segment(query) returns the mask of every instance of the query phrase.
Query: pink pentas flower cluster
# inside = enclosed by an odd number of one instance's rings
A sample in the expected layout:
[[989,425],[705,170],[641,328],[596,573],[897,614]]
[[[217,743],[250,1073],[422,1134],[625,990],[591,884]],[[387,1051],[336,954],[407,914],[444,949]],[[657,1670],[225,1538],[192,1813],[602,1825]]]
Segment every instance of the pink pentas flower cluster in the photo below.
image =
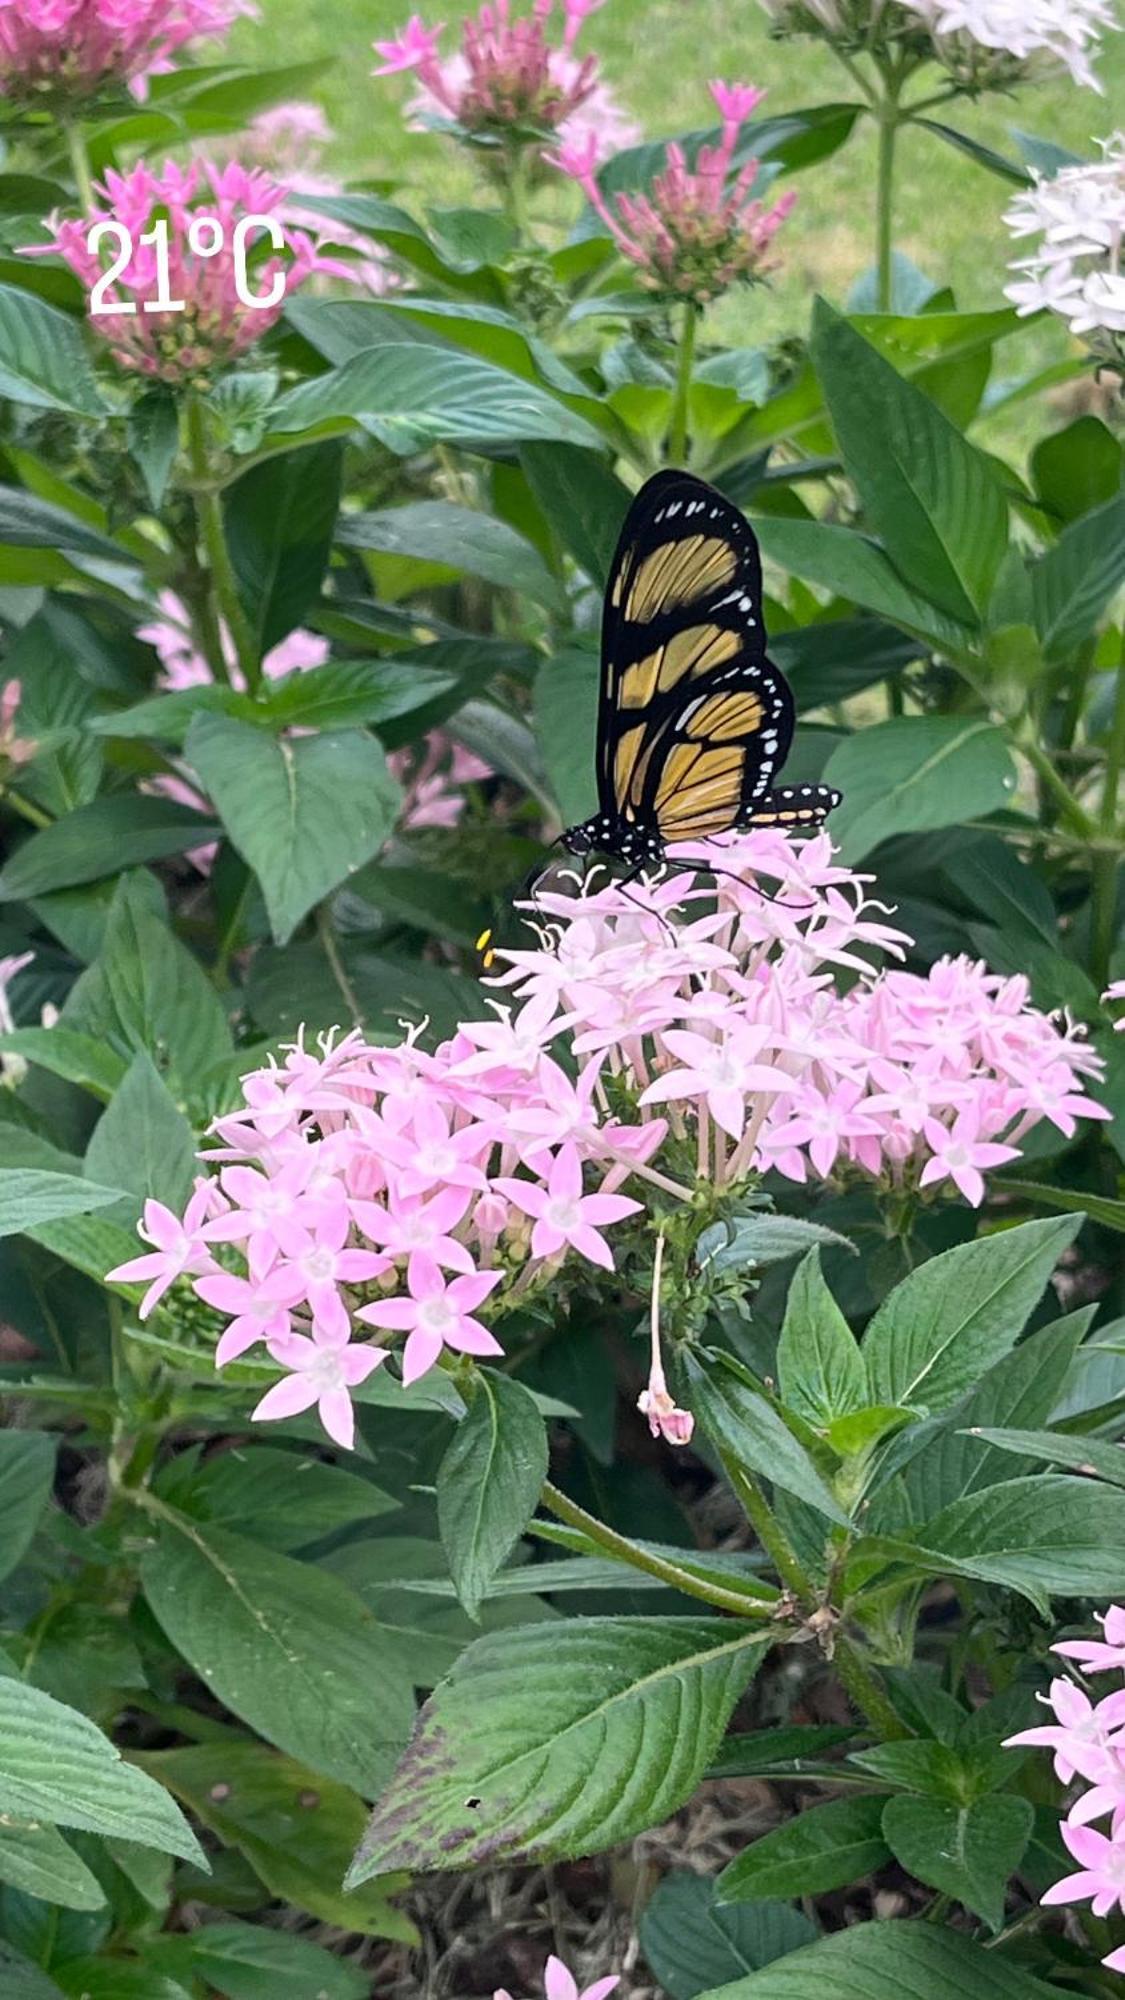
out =
[[768,207],[752,196],[759,165],[753,158],[731,180],[731,164],[743,125],[765,94],[758,89],[715,82],[709,86],[723,121],[718,142],[701,147],[691,168],[681,145],[671,141],[666,148],[666,165],[646,193],[605,196],[598,181],[598,149],[587,140],[565,139],[548,158],[579,184],[623,256],[634,266],[639,285],[670,302],[681,300],[703,307],[737,283],[759,279],[771,266],[770,245],[797,198],[789,191]]
[[599,160],[640,139],[640,129],[623,112],[600,76],[596,56],[578,57],[574,47],[586,16],[604,0],[563,0],[561,31],[557,41],[548,36],[555,0],[535,0],[530,15],[513,14],[508,0],[492,0],[464,22],[460,48],[443,58],[437,45],[442,27],[430,31],[416,14],[398,38],[373,44],[383,61],[373,74],[414,73],[419,87],[405,109],[414,126],[445,125],[475,140],[540,151],[545,136],[557,134],[563,143],[587,146]]
[[171,56],[189,42],[225,35],[237,15],[251,10],[240,0],[0,0],[0,95],[21,100],[58,96],[76,99],[91,98],[111,86],[134,85],[152,73],[169,68]]
[[[1054,1752],[1054,1770],[1061,1783],[1069,1787],[1079,1778],[1087,1788],[1075,1798],[1061,1824],[1062,1839],[1079,1868],[1048,1888],[1041,1900],[1046,1906],[1090,1901],[1095,1918],[1125,1910],[1125,1685],[1095,1703],[1072,1679],[1060,1675],[1052,1681],[1046,1701],[1055,1719],[1007,1738],[1010,1746],[1048,1748]],[[1125,1608],[1114,1605],[1101,1618],[1101,1639],[1060,1641],[1051,1650],[1076,1663],[1086,1674],[1125,1673]],[[1125,1973],[1125,1948],[1119,1948],[1102,1961],[1111,1970]],[[1109,1832],[1100,1831],[1095,1823],[1109,1820]]]
[[[396,1046],[369,1046],[357,1032],[312,1052],[302,1044],[244,1080],[244,1106],[215,1124],[214,1177],[201,1182],[184,1221],[150,1203],[141,1230],[152,1251],[110,1275],[147,1284],[145,1314],[180,1276],[229,1323],[218,1342],[219,1366],[260,1342],[285,1378],[267,1391],[255,1416],[288,1416],[317,1402],[331,1437],[351,1441],[346,1391],[396,1351],[408,1384],[449,1354],[498,1354],[497,1326],[541,1288],[615,1269],[619,1241],[638,1242],[644,1193],[717,1210],[770,1168],[792,1180],[863,1177],[919,1195],[947,1180],[978,1203],[986,1169],[1016,1157],[1020,1137],[1044,1117],[1068,1135],[1078,1118],[1107,1115],[1081,1088],[1100,1065],[1077,1032],[1032,1008],[1023,979],[999,979],[968,960],[941,960],[927,976],[871,969],[872,954],[900,955],[906,939],[865,891],[869,880],[834,862],[827,833],[799,847],[765,829],[728,844],[718,888],[690,874],[628,887],[590,877],[579,895],[545,888],[528,908],[542,935],[526,948],[502,949],[489,1010],[430,1053],[411,1032]],[[653,1288],[653,1368],[641,1406],[653,1429],[675,1444],[690,1436],[690,1418],[671,1403],[659,1360],[660,1232]],[[700,846],[679,856],[705,869],[714,856]],[[771,901],[754,884],[759,875],[781,885]]]
[[[267,173],[232,162],[221,166],[201,159],[184,168],[168,160],[158,173],[141,163],[125,175],[110,169],[97,191],[105,205],[88,217],[48,220],[54,242],[41,250],[59,252],[90,294],[106,274],[106,253],[115,256],[120,246],[115,232],[89,243],[92,228],[116,224],[129,233],[129,256],[111,283],[103,287],[100,311],[89,318],[121,367],[176,386],[206,383],[256,343],[281,316],[286,298],[317,270],[349,276],[352,268],[321,256],[311,235],[284,222],[285,192]],[[273,303],[250,305],[237,293],[236,226],[248,217],[267,217],[277,230],[281,248],[259,257],[256,238],[250,238],[253,295]],[[167,258],[157,243],[140,241],[159,220],[167,224]],[[163,297],[175,301],[175,309],[152,309]]]

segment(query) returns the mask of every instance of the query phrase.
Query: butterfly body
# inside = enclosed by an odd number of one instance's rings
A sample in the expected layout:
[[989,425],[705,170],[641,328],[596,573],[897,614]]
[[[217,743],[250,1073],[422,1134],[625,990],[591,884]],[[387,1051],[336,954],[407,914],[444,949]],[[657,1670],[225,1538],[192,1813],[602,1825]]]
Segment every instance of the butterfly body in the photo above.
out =
[[814,829],[840,800],[840,794],[825,786],[774,787],[772,780],[787,756],[794,728],[793,696],[781,672],[766,658],[760,557],[754,534],[740,512],[718,492],[686,473],[662,472],[646,483],[629,509],[614,560],[605,598],[597,746],[598,812],[562,834],[562,845],[573,853],[602,852],[634,874],[663,864],[668,845],[761,826]]

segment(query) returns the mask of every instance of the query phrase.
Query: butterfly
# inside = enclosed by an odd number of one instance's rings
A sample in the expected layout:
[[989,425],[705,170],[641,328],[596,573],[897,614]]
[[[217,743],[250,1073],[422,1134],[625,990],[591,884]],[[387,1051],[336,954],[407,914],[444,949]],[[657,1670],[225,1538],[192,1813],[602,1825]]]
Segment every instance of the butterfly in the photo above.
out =
[[789,683],[766,656],[760,555],[755,536],[739,510],[712,487],[688,473],[668,470],[649,478],[629,508],[613,561],[604,604],[596,760],[598,812],[562,833],[559,843],[573,854],[599,853],[621,862],[632,876],[665,862],[668,845],[754,828],[816,829],[843,796],[825,785],[774,786],[791,745],[796,711]]

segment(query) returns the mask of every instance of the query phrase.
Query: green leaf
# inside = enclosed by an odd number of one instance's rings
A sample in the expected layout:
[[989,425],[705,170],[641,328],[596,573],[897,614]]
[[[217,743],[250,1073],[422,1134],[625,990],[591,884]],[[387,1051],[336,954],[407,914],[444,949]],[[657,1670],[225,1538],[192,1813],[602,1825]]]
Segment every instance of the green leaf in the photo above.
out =
[[291,1930],[276,1930],[257,1924],[226,1921],[206,1924],[184,1937],[163,1938],[147,1947],[147,1960],[187,1980],[196,1979],[227,2000],[369,2000],[369,1976],[358,1966]]
[[822,1757],[824,1753],[853,1738],[857,1731],[850,1725],[809,1725],[797,1724],[727,1735],[709,1767],[709,1776],[797,1776],[805,1765]]
[[992,1178],[991,1185],[998,1191],[1022,1198],[1028,1205],[1045,1207],[1083,1215],[1092,1222],[1119,1232],[1125,1230],[1125,1202],[1079,1189],[1065,1189],[1016,1177],[999,1175]]
[[879,544],[856,529],[821,521],[756,514],[751,520],[764,555],[792,574],[922,637],[928,644],[959,652],[972,640],[973,627],[947,615],[901,577]]
[[811,350],[849,475],[856,485],[866,515],[902,576],[949,616],[969,624],[985,608],[1008,541],[1007,505],[990,463],[920,389],[908,381],[853,327],[822,300],[817,301]]
[[1044,506],[1061,522],[1068,523],[1116,497],[1122,485],[1123,447],[1099,417],[1086,413],[1061,429],[1050,432],[1035,445],[1029,460],[1033,484]]
[[340,1579],[220,1529],[198,1530],[186,1523],[167,1532],[142,1562],[142,1582],[148,1602],[167,1635],[219,1700],[266,1738],[322,1773],[377,1795],[408,1733],[413,1710],[411,1697],[368,1609]]
[[1032,185],[1032,178],[1025,167],[959,130],[931,118],[918,118],[915,122],[940,138],[948,145],[965,154],[977,163],[1007,182],[1022,188]]
[[584,647],[572,645],[563,647],[545,661],[536,676],[533,693],[535,731],[543,764],[561,815],[567,824],[576,824],[595,810],[597,801],[595,752],[600,676],[598,656]]
[[960,851],[943,873],[950,885],[1009,936],[1022,941],[1029,936],[1046,944],[1054,953],[1059,949],[1058,918],[1051,895],[1043,879],[1023,861],[1009,843],[997,836],[987,836]]
[[86,1213],[119,1202],[124,1191],[96,1185],[71,1174],[32,1169],[0,1169],[0,1237],[20,1233],[56,1219]]
[[189,1990],[178,1982],[156,1974],[149,1965],[136,1959],[91,1957],[73,1957],[53,1968],[64,1991],[73,2000],[193,2000]]
[[676,1868],[662,1877],[642,1914],[638,1932],[644,1957],[670,2000],[694,2000],[709,1987],[762,1967],[811,1941],[818,1933],[807,1916],[781,1902],[749,1903],[729,1908],[716,1906],[711,1878]]
[[129,1840],[189,1859],[206,1868],[202,1851],[176,1806],[153,1780],[121,1760],[120,1752],[91,1721],[42,1692],[13,1678],[0,1677],[0,1809],[21,1818],[40,1820]]
[[446,695],[458,685],[453,674],[434,672],[412,660],[335,660],[307,671],[286,675],[257,705],[255,718],[270,725],[328,730],[365,724],[376,727],[402,719]]
[[[908,1791],[934,1797],[947,1802],[963,1802],[970,1775],[965,1761],[946,1741],[915,1739],[878,1744],[869,1749],[853,1752],[848,1762],[883,1782],[902,1786]],[[964,1721],[964,1712],[953,1702],[953,1730],[958,1734]],[[908,1713],[905,1719],[909,1722],[916,1719]]]
[[226,490],[223,505],[224,526],[242,604],[261,656],[268,652],[298,626],[311,605],[317,600],[330,553],[339,508],[343,457],[341,444],[331,442],[288,453],[252,468]]
[[[361,1800],[350,1789],[256,1743],[232,1740],[139,1755],[136,1761],[176,1795],[219,1840],[243,1853],[272,1895],[343,1931],[415,1941],[414,1926],[385,1899],[404,1884],[401,1877],[372,1883],[349,1894],[340,1888],[349,1857],[361,1836],[365,1815]],[[378,1682],[372,1689],[373,1702],[378,1700]]]
[[4,1940],[0,1940],[0,2000],[64,2000],[61,1988],[36,1965],[27,1959]]
[[1031,575],[1035,625],[1049,660],[1062,661],[1095,633],[1103,613],[1125,579],[1125,492],[1069,524],[1052,547],[1032,566]]
[[1065,1467],[1069,1470],[1095,1476],[1115,1486],[1125,1486],[1125,1448],[1118,1444],[1050,1430],[1027,1430],[981,1426],[973,1426],[967,1434],[1005,1453],[1033,1459],[1039,1463]]
[[67,1081],[79,1084],[104,1101],[111,1097],[124,1077],[125,1065],[115,1051],[95,1039],[57,1025],[51,1028],[22,1028],[0,1036],[0,1052],[17,1054]]
[[881,1828],[883,1801],[875,1797],[840,1798],[809,1808],[753,1842],[722,1871],[716,1883],[716,1899],[725,1904],[776,1896],[784,1899],[821,1894],[850,1884],[887,1862],[889,1852]]
[[482,443],[509,443],[534,439],[557,440],[598,449],[602,442],[598,432],[567,405],[530,382],[469,354],[417,342],[398,342],[365,349],[338,368],[293,388],[275,404],[270,414],[271,434],[294,433],[327,423],[354,420],[393,452],[407,457],[432,441],[476,440]]
[[715,1353],[702,1360],[689,1352],[684,1363],[690,1406],[712,1443],[748,1470],[768,1477],[774,1485],[806,1502],[831,1520],[846,1527],[848,1519],[804,1449],[763,1394],[754,1391]]
[[55,1471],[56,1439],[43,1431],[0,1430],[0,1578],[7,1576],[23,1558],[50,1498]]
[[1017,1591],[1046,1612],[1050,1595],[1108,1600],[1119,1588],[1125,1562],[1125,1494],[1088,1480],[1049,1473],[996,1484],[952,1504],[923,1528],[912,1531],[928,1570],[941,1574],[942,1566]]
[[441,500],[411,502],[378,511],[344,515],[336,535],[341,546],[408,557],[472,575],[502,588],[515,590],[553,611],[566,608],[566,595],[534,546],[499,517]]
[[122,1221],[134,1220],[144,1199],[152,1197],[179,1213],[188,1201],[197,1169],[196,1144],[191,1128],[145,1050],[136,1053],[126,1076],[95,1127],[84,1159],[84,1172],[89,1179],[125,1188],[136,1200],[123,1204]]
[[467,1414],[457,1428],[441,1462],[437,1478],[437,1507],[441,1535],[460,1602],[474,1619],[493,1578],[514,1547],[534,1513],[549,1466],[545,1423],[529,1391],[519,1382],[492,1370],[480,1369]]
[[763,1268],[782,1262],[820,1245],[854,1251],[854,1247],[847,1238],[824,1226],[806,1219],[763,1212],[738,1217],[731,1223],[716,1224],[703,1232],[696,1245],[696,1260],[700,1269],[718,1275],[730,1270],[748,1267]]
[[124,868],[183,852],[216,837],[216,825],[197,812],[168,799],[130,792],[101,796],[32,835],[15,852],[0,875],[0,901],[24,900],[117,872]]
[[236,1529],[263,1546],[288,1553],[304,1547],[342,1529],[395,1510],[401,1504],[366,1478],[308,1455],[263,1445],[240,1445],[199,1460],[197,1452],[182,1452],[171,1458],[156,1479],[155,1488],[161,1499],[197,1519],[219,1527]]
[[485,1636],[469,1647],[423,1709],[411,1744],[374,1813],[348,1879],[354,1883],[400,1863],[423,1869],[462,1868],[484,1860],[564,1858],[599,1851],[665,1819],[690,1797],[767,1645],[756,1630],[727,1619],[650,1619],[623,1617],[547,1623]]
[[845,860],[855,864],[890,836],[964,823],[1009,805],[1015,785],[1015,770],[1006,740],[1001,729],[979,717],[913,716],[892,719],[861,730],[838,745],[825,767],[824,780],[844,792],[844,802],[832,815],[832,835]]
[[294,740],[271,738],[250,725],[221,715],[202,715],[194,721],[187,737],[187,756],[216,805],[233,845],[259,878],[276,943],[285,944],[308,911],[372,857],[386,841],[394,824],[401,795],[378,743],[363,731],[338,731]]
[[1022,1964],[1013,1964],[947,1927],[900,1920],[860,1923],[840,1931],[747,1978],[701,1996],[701,2000],[851,2000],[948,2000],[955,1994],[971,1995],[972,2000],[1057,2000],[1058,1989],[1033,1977]]
[[819,1427],[835,1418],[862,1410],[868,1402],[866,1372],[858,1345],[822,1274],[818,1249],[813,1249],[804,1257],[791,1281],[777,1355],[778,1380],[782,1401],[809,1422]]
[[863,1349],[872,1401],[940,1411],[970,1389],[982,1373],[1014,1346],[1059,1257],[1077,1233],[1078,1225],[1072,1218],[1028,1223],[951,1249],[919,1266],[881,1303],[866,1332]]
[[150,905],[150,876],[123,878],[114,895],[98,959],[77,980],[63,1008],[64,1026],[99,1039],[130,1057],[144,1049],[177,1089],[189,1098],[207,1070],[233,1055],[233,1045],[226,1015],[217,992],[199,964]]
[[913,1876],[980,1915],[994,1932],[1003,1926],[1006,1882],[1020,1863],[1032,1829],[1035,1811],[1029,1799],[992,1795],[961,1806],[929,1798],[903,1796],[888,1800],[883,1813],[883,1833],[896,1859]]
[[168,387],[162,384],[148,390],[134,402],[127,417],[126,430],[130,453],[141,472],[151,507],[157,512],[161,507],[179,448],[179,421],[175,397]]
[[520,460],[533,495],[563,546],[598,589],[606,588],[615,550],[630,500],[629,492],[602,455],[565,443],[526,443],[520,450]]
[[34,1821],[12,1824],[5,1815],[6,1823],[0,1826],[0,1880],[23,1893],[67,1909],[90,1910],[103,1907],[106,1900],[102,1887],[86,1865],[54,1827],[43,1826]]
[[80,328],[71,316],[52,307],[33,294],[15,286],[0,283],[0,394],[26,406],[57,410],[84,417],[105,417],[105,406],[97,388]]

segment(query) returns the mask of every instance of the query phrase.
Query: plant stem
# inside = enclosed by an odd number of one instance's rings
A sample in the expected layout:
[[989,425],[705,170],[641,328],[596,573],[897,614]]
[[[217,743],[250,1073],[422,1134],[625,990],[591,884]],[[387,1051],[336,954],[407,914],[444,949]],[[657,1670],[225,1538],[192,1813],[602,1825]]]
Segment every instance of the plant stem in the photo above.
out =
[[774,1603],[751,1599],[748,1595],[705,1582],[672,1562],[641,1549],[571,1500],[548,1480],[541,1489],[541,1502],[557,1519],[578,1530],[617,1560],[658,1578],[680,1592],[740,1617],[771,1617],[775,1608]]
[[188,445],[192,474],[192,494],[210,581],[212,626],[209,639],[216,650],[211,662],[217,677],[229,680],[222,651],[221,629],[224,622],[233,642],[238,665],[251,695],[258,693],[262,678],[259,651],[240,599],[225,534],[219,491],[211,480],[205,411],[195,395],[188,398],[186,413]]
[[722,1453],[722,1462],[738,1498],[754,1529],[763,1548],[769,1556],[782,1583],[794,1596],[806,1603],[815,1596],[810,1582],[784,1535],[763,1492],[754,1479],[728,1454]]
[[[1107,983],[1114,946],[1119,853],[1107,850],[1095,856],[1092,898],[1092,972],[1099,990]],[[1125,767],[1125,642],[1123,638],[1122,657],[1117,670],[1114,707],[1107,749],[1101,809],[1101,825],[1106,838],[1112,839],[1117,828],[1122,774]]]
[[841,1634],[836,1640],[833,1662],[840,1679],[855,1705],[884,1740],[899,1740],[907,1738],[910,1734],[852,1640]]
[[893,288],[894,188],[895,148],[899,118],[897,87],[887,75],[885,91],[877,110],[878,131],[877,203],[876,216],[877,310],[885,313],[891,310]]
[[1059,803],[1065,818],[1079,835],[1088,841],[1097,836],[1099,832],[1097,824],[1059,775],[1049,755],[1035,742],[1024,742],[1017,739],[1016,747],[1027,759],[1048,789],[1052,791]]
[[12,810],[36,828],[41,829],[52,824],[51,817],[30,801],[23,799],[20,794],[8,787],[0,787],[0,800],[8,804]]
[[353,1025],[359,1028],[364,1026],[363,1010],[342,958],[332,922],[330,899],[326,899],[317,906],[315,918],[317,933],[337,986],[352,1016]]
[[94,192],[90,165],[81,126],[68,120],[64,124],[64,129],[71,169],[80,203],[84,216],[92,216],[97,206]]
[[697,310],[690,300],[684,307],[684,315],[678,354],[675,389],[664,455],[668,463],[678,466],[683,465],[687,455],[689,401],[697,328]]

